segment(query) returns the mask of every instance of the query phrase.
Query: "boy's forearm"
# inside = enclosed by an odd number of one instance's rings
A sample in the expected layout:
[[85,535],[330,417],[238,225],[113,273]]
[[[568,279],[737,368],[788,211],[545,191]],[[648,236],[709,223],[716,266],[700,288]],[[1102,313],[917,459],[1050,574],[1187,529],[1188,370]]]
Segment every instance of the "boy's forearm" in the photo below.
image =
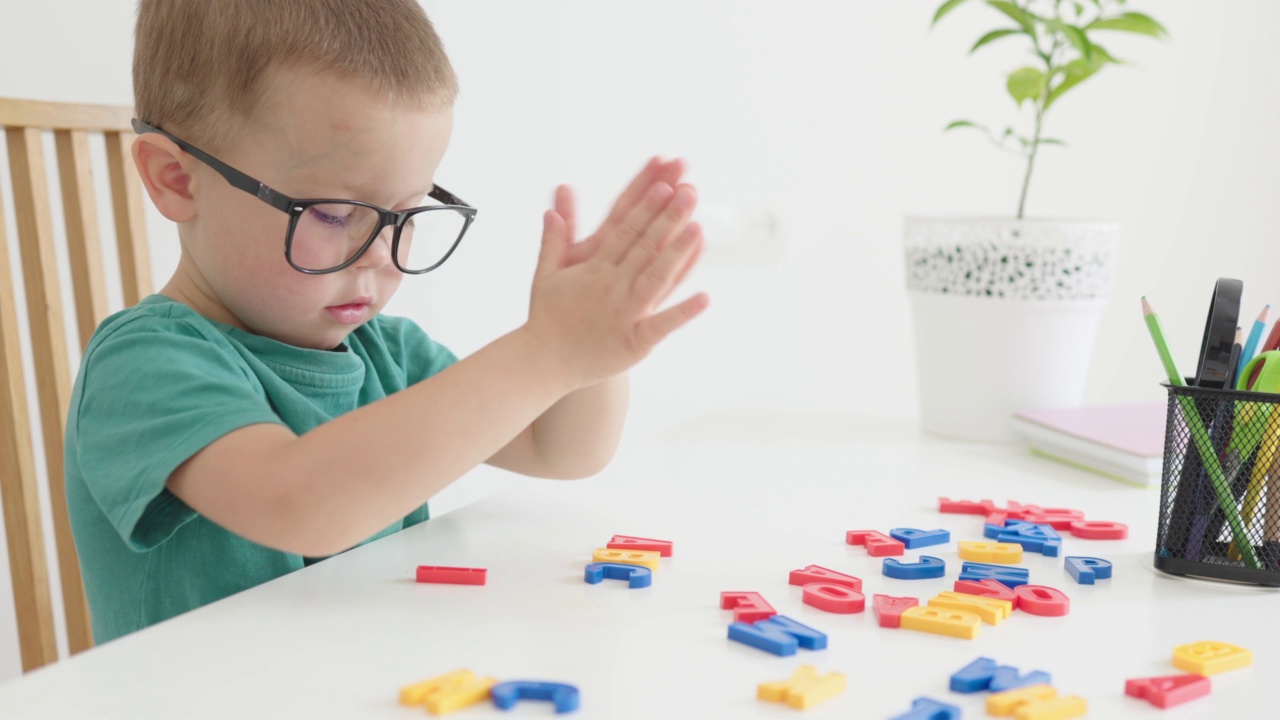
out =
[[335,552],[353,545],[401,517],[472,468],[486,460],[571,390],[563,372],[530,334],[517,329],[422,383],[322,424],[291,443],[276,465],[285,484],[279,497],[282,520],[291,527],[300,544]]
[[593,475],[604,469],[613,457],[621,437],[629,400],[629,382],[626,374],[620,374],[593,385],[569,393],[542,414],[532,425],[532,435],[537,456],[543,467],[543,476],[564,478],[579,478]]

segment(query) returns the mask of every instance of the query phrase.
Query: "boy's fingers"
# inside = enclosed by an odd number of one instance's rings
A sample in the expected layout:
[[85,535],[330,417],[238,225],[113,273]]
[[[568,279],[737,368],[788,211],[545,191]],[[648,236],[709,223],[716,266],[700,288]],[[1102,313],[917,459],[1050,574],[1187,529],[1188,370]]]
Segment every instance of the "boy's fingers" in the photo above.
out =
[[699,228],[691,222],[679,234],[675,239],[666,245],[639,274],[634,280],[632,288],[638,300],[648,312],[659,306],[663,297],[670,294],[676,276],[700,242]]
[[683,161],[677,158],[670,161],[662,161],[655,157],[634,179],[618,198],[601,226],[602,231],[614,228],[620,225],[631,210],[643,199],[645,191],[655,183],[664,182],[672,187],[677,186],[684,171]]
[[[673,278],[659,295],[652,307],[659,307],[666,301],[676,288],[683,284],[689,273],[699,260],[705,246],[700,225],[696,222],[690,222],[674,244],[686,242],[692,243],[691,247],[679,253],[681,265]],[[687,235],[689,239],[685,240]]]
[[549,210],[544,213],[543,222],[543,236],[535,273],[535,278],[541,278],[559,269],[567,244],[564,220],[555,210]]
[[599,233],[603,238],[602,243],[597,256],[607,262],[618,264],[628,253],[629,248],[640,238],[668,204],[675,192],[668,184],[660,183],[648,188],[643,199],[631,210],[616,229],[606,233],[603,228]]
[[636,330],[641,347],[648,349],[655,346],[673,332],[687,323],[706,309],[709,303],[709,298],[706,293],[698,293],[677,305],[667,309],[640,322]]
[[639,274],[667,244],[670,237],[686,225],[697,203],[696,191],[689,185],[685,184],[678,187],[662,211],[645,230],[643,234],[628,248],[622,262],[623,269],[631,276]]
[[554,199],[554,209],[565,222],[565,235],[567,242],[572,243],[576,241],[576,205],[574,193],[570,186],[563,184],[556,188]]

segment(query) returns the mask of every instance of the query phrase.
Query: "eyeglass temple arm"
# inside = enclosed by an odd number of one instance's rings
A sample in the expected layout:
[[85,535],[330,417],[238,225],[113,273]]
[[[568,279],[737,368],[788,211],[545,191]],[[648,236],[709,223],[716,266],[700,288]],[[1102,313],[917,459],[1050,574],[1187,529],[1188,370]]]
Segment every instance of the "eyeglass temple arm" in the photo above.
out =
[[234,187],[257,197],[264,202],[284,212],[289,212],[293,199],[278,192],[263,183],[232,167],[194,146],[156,127],[134,118],[131,123],[137,134],[152,133],[160,134],[175,143],[184,151],[194,156],[215,170]]

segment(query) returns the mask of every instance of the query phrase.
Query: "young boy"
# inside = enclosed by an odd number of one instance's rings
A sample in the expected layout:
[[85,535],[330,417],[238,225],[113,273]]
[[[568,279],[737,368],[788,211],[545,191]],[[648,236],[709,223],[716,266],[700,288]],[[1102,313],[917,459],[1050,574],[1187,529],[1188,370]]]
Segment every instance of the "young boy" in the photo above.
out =
[[160,292],[103,322],[86,349],[69,412],[66,448],[67,500],[99,644],[295,570],[313,561],[427,519],[427,499],[481,462],[542,478],[580,478],[600,471],[614,454],[626,409],[626,371],[708,304],[702,294],[658,311],[700,255],[701,231],[690,218],[697,199],[678,162],[651,161],[632,181],[595,235],[574,243],[573,195],[563,186],[545,219],[527,323],[460,361],[410,321],[378,314],[407,274],[436,269],[460,242],[476,211],[437,184],[435,172],[448,144],[456,80],[439,40],[416,0],[261,2],[257,0],[140,0],[134,68],[138,136],[132,154],[150,198],[164,216],[178,224],[182,251],[176,272]]

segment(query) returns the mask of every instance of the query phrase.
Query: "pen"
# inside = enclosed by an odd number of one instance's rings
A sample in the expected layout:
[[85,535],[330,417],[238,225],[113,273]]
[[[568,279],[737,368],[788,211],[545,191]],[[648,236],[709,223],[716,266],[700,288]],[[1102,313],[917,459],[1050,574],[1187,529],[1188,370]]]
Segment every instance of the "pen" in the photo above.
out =
[[1242,372],[1244,367],[1254,356],[1258,348],[1268,317],[1270,304],[1264,306],[1258,317],[1255,321],[1249,334],[1247,342],[1244,347],[1237,366],[1237,375]]

